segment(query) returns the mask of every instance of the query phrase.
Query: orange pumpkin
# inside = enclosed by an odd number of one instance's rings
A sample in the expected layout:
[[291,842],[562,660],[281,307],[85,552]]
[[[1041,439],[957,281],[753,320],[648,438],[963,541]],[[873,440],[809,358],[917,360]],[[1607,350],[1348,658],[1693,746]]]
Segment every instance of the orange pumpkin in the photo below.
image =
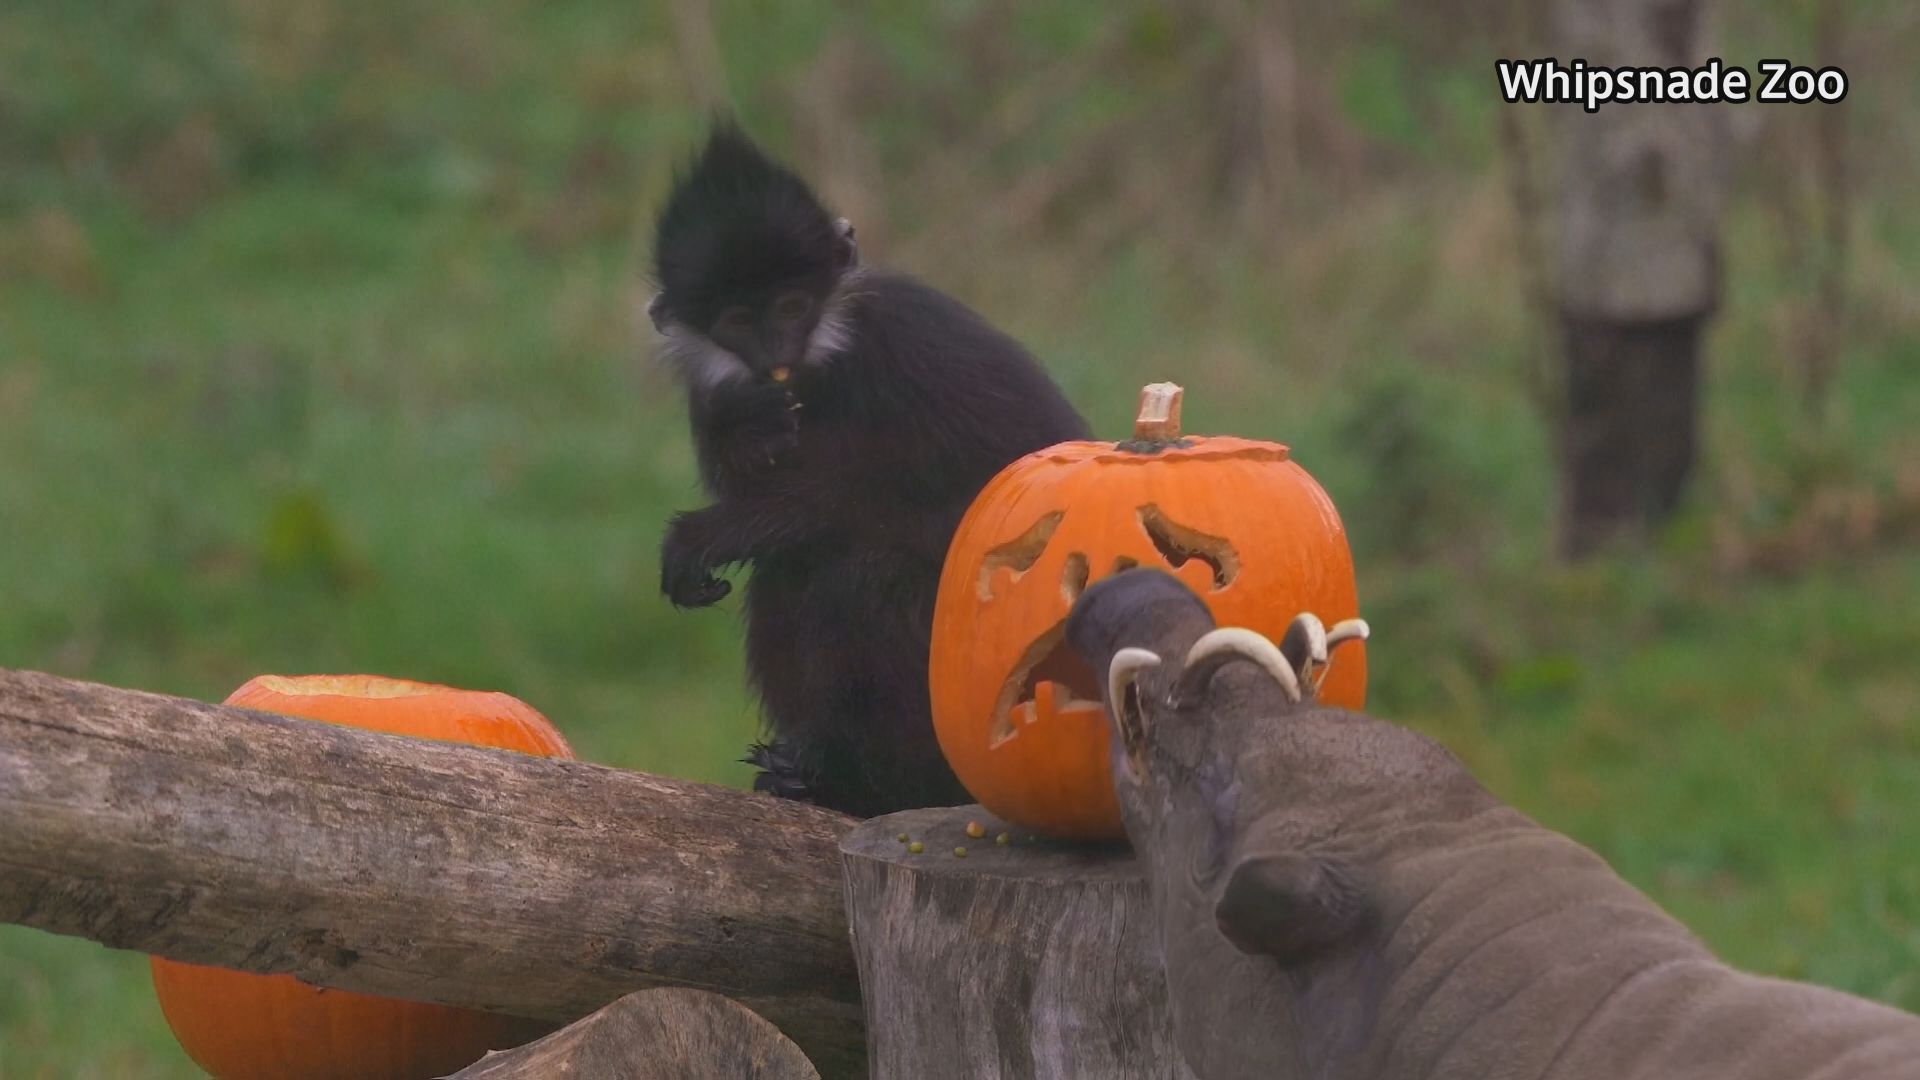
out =
[[[387,998],[313,986],[288,975],[260,975],[152,958],[151,967],[157,997],[168,1024],[190,1057],[213,1076],[225,1080],[414,1080],[453,1073],[493,1049],[519,1045],[551,1029],[550,1024],[437,1004]],[[226,704],[385,732],[510,749],[540,756],[573,757],[560,733],[539,712],[511,696],[366,675],[288,677],[267,675],[254,678],[227,697]]]
[[[1133,440],[1120,443],[1073,441],[1036,452],[1013,463],[987,484],[961,521],[945,562],[935,613],[930,666],[933,723],[945,756],[968,791],[991,812],[1026,827],[1064,839],[1114,839],[1124,835],[1109,773],[1108,728],[1101,701],[1101,682],[1064,643],[1064,625],[1074,600],[1091,580],[1135,566],[1158,566],[1180,578],[1205,600],[1218,623],[1248,627],[1278,640],[1295,614],[1309,610],[1330,623],[1358,615],[1353,566],[1342,523],[1329,497],[1282,445],[1231,437],[1183,437],[1179,430],[1180,387],[1159,383],[1145,389]],[[1353,709],[1365,704],[1365,649],[1357,644],[1339,651],[1321,688],[1321,700]]]

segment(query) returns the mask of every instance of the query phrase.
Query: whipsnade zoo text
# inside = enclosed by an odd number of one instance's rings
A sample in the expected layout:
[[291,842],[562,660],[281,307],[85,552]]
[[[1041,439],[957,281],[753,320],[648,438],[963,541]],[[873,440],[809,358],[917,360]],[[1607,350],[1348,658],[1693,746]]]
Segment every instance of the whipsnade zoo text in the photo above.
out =
[[1605,105],[1674,103],[1834,104],[1844,100],[1848,91],[1848,76],[1836,66],[1813,68],[1784,59],[1761,59],[1753,71],[1712,58],[1699,67],[1597,67],[1577,58],[1564,64],[1554,57],[1531,60],[1498,59],[1495,65],[1502,96],[1507,103],[1579,104],[1590,114]]

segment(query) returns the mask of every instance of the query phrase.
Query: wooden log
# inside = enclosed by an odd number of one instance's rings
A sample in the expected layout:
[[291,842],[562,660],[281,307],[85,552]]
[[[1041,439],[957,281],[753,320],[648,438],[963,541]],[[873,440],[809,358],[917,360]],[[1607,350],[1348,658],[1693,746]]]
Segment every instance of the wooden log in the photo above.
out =
[[678,985],[727,993],[775,1022],[830,1076],[857,1075],[863,1064],[856,973],[848,946],[836,847],[851,818],[788,801],[583,763],[396,736],[0,669],[0,919],[170,958],[257,972],[288,972],[315,984],[568,1022],[636,989]]
[[[1046,1080],[1098,1077],[1108,1080],[1190,1080],[1172,1039],[1150,899],[1142,876],[1127,848],[1049,844],[1016,832],[1005,847],[993,839],[1008,826],[976,807],[905,811],[864,822],[842,841],[848,907],[866,1008],[869,1059],[874,1077],[912,1077],[918,1080]],[[918,855],[896,837],[903,833],[925,845]],[[969,821],[985,825],[984,838],[966,836]]]
[[819,1080],[819,1075],[801,1051],[772,1024],[744,1006],[716,993],[678,988],[659,988],[635,992],[544,1038],[509,1051],[495,1051],[453,1076],[452,1080],[548,1080],[553,1077],[647,1077],[653,1080]]

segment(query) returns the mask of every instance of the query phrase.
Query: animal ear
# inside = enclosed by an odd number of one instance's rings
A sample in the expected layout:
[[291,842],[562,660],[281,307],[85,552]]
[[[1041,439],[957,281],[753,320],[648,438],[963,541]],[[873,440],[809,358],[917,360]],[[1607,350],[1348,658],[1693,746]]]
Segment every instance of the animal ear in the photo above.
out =
[[855,227],[848,218],[837,218],[834,224],[840,246],[842,268],[850,267],[858,263],[858,253],[855,238]]
[[1339,946],[1363,928],[1369,910],[1365,894],[1351,865],[1337,856],[1294,854],[1243,855],[1233,864],[1215,906],[1216,921],[1223,935],[1243,953],[1269,955],[1288,965],[1313,959]]
[[662,333],[666,332],[666,323],[671,317],[667,309],[664,292],[656,294],[649,302],[646,308],[646,312],[655,329]]

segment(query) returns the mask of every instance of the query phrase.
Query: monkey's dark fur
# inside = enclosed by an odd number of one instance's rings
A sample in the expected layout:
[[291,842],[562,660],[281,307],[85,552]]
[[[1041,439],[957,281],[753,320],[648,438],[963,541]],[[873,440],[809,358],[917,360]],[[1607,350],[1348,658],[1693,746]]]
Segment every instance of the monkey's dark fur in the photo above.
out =
[[675,186],[657,223],[655,268],[660,291],[649,311],[667,340],[664,353],[685,382],[700,473],[713,505],[675,516],[661,546],[662,590],[678,607],[707,607],[731,588],[717,573],[730,565],[751,566],[745,606],[748,668],[775,739],[748,759],[765,770],[755,787],[859,815],[968,801],[938,749],[931,727],[927,680],[932,612],[944,556],[961,514],[988,479],[1020,455],[1087,434],[1086,425],[1027,352],[959,302],[907,276],[859,266],[850,225],[833,218],[799,177],[769,159],[735,128],[722,124]]

